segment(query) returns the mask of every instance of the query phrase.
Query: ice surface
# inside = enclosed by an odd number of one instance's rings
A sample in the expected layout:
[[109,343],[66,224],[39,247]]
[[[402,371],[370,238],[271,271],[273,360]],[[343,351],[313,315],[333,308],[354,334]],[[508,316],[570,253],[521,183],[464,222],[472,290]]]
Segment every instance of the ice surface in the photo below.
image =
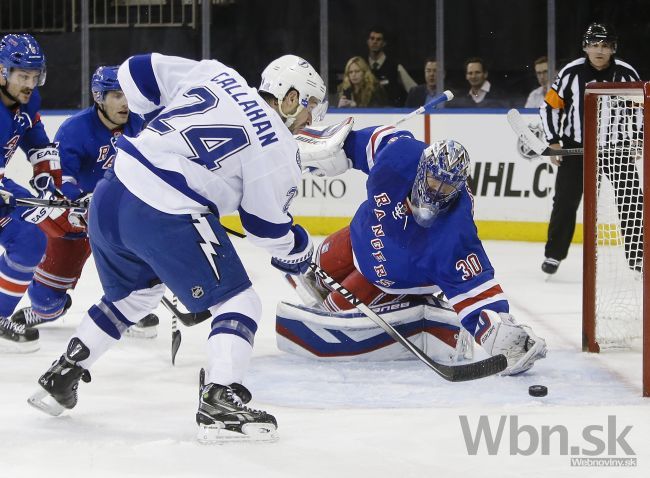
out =
[[[640,354],[633,352],[613,352],[596,356],[580,352],[581,250],[575,245],[555,276],[548,280],[539,268],[544,253],[541,243],[486,242],[486,247],[517,319],[532,326],[550,347],[548,357],[522,377],[494,377],[472,382],[449,384],[416,360],[387,363],[319,362],[280,353],[275,346],[274,311],[277,300],[298,300],[263,252],[238,239],[236,244],[263,300],[264,318],[257,335],[253,360],[246,383],[253,393],[253,405],[270,411],[278,418],[280,441],[275,444],[202,446],[194,441],[199,368],[204,365],[208,321],[190,330],[181,326],[183,337],[175,368],[170,365],[170,317],[162,307],[157,311],[161,321],[159,338],[150,340],[125,339],[99,361],[92,370],[93,382],[80,384],[80,405],[57,419],[45,415],[26,405],[26,398],[37,388],[36,379],[62,351],[86,309],[101,296],[95,270],[90,262],[73,297],[74,303],[66,318],[41,328],[41,350],[31,355],[0,355],[0,478],[33,477],[303,477],[307,478],[334,477],[446,477],[462,475],[483,477],[648,476],[650,455],[650,400],[640,398]],[[468,453],[459,416],[467,416],[473,432],[481,415],[487,415],[495,433],[500,416],[516,416],[520,427],[567,426],[570,444],[593,448],[581,438],[584,426],[607,426],[608,415],[616,415],[618,436],[629,425],[633,426],[625,438],[637,456],[636,468],[571,468],[569,455],[560,455],[558,439],[552,440],[550,452],[544,456],[540,448],[529,456],[511,455],[508,424],[496,456],[491,456],[483,443],[475,456]],[[530,384],[544,384],[550,389],[548,397],[534,399],[526,393]],[[515,442],[522,449],[527,449],[529,437],[522,431]],[[626,456],[619,446],[615,456]]]

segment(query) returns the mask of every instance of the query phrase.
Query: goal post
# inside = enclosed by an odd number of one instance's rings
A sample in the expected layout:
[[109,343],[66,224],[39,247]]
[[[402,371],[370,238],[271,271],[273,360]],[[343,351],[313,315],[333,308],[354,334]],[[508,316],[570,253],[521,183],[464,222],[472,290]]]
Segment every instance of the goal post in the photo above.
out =
[[644,251],[650,251],[650,234],[645,233],[650,224],[645,215],[650,209],[650,198],[644,192],[650,190],[650,168],[646,165],[650,160],[650,144],[644,141],[644,134],[650,126],[650,82],[590,83],[585,91],[584,108],[584,211],[583,225],[584,237],[583,260],[583,351],[597,353],[607,348],[628,347],[643,348],[638,366],[642,368],[642,395],[650,398],[650,274],[644,274]]

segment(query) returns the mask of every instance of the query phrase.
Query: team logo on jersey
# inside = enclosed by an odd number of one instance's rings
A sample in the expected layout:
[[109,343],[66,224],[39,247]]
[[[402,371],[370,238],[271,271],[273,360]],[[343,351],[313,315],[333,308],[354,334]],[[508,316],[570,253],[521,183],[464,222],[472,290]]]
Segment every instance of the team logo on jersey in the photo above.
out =
[[191,292],[193,298],[197,299],[201,298],[204,294],[204,291],[202,287],[198,285],[192,287]]
[[18,143],[20,139],[20,135],[17,134],[12,137],[7,143],[4,147],[6,151],[4,155],[6,161],[8,164],[9,159],[12,157],[18,146]]

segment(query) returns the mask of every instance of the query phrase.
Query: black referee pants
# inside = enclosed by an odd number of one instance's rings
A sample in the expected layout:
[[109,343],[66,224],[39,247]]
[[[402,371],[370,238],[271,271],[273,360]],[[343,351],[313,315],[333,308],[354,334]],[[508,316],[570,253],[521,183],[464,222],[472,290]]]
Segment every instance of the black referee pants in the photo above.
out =
[[547,241],[545,248],[545,257],[550,257],[559,260],[565,259],[575,230],[577,210],[580,204],[583,192],[583,160],[582,155],[576,156],[565,156],[557,171],[551,216],[549,221]]
[[[623,238],[625,254],[630,268],[639,270],[643,255],[642,203],[643,195],[640,185],[640,179],[636,170],[634,158],[609,158],[604,156],[601,173],[605,175],[614,188],[618,213],[620,231]],[[566,156],[558,168],[556,177],[552,211],[548,229],[548,236],[545,248],[545,256],[560,260],[565,259],[575,230],[577,212],[583,193],[583,156]]]

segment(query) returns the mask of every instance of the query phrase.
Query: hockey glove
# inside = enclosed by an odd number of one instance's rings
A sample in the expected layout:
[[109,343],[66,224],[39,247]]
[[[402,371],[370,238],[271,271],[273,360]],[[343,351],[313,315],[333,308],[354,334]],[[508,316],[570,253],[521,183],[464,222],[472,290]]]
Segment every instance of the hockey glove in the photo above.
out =
[[291,228],[294,234],[294,246],[287,257],[273,257],[271,260],[271,265],[285,273],[295,275],[304,274],[309,268],[314,249],[311,239],[308,233],[302,226],[295,224]]
[[317,176],[335,176],[343,173],[351,168],[351,162],[347,157],[343,148],[344,143],[354,124],[354,118],[350,117],[340,123],[325,127],[309,127],[298,131],[294,137],[298,144],[303,172],[308,172]]
[[59,153],[55,144],[50,144],[45,147],[38,149],[29,150],[28,154],[29,160],[33,168],[33,177],[31,181],[33,187],[39,191],[44,191],[57,189],[61,187],[62,183],[62,174]]
[[4,218],[12,213],[16,206],[16,202],[13,194],[5,189],[0,185],[0,218]]
[[[21,216],[23,220],[36,225],[49,237],[72,239],[84,238],[87,237],[86,228],[77,221],[74,215],[70,218],[71,211],[75,210],[47,207],[35,207],[27,210]],[[46,193],[41,196],[47,199],[52,199],[52,194]]]

